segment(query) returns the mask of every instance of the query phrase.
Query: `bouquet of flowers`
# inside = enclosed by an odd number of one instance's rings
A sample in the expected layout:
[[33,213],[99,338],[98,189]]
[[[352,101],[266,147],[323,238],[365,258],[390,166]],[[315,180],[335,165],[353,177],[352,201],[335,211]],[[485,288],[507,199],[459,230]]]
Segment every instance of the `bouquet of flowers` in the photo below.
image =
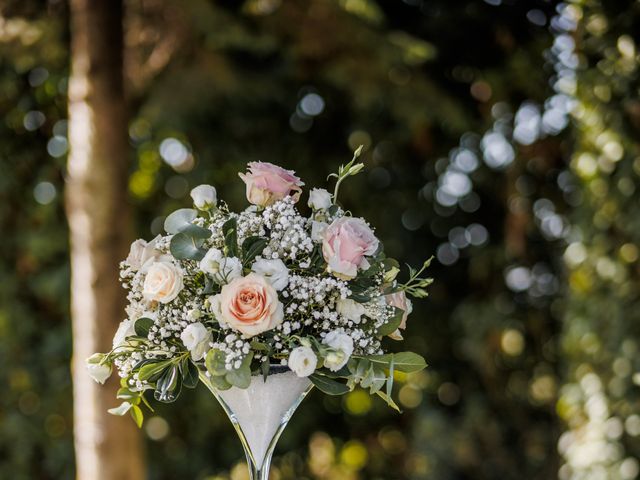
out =
[[391,396],[395,371],[412,372],[425,368],[425,360],[414,352],[389,353],[382,337],[400,340],[413,306],[407,296],[424,297],[431,279],[421,277],[429,261],[418,270],[410,268],[408,278],[403,284],[396,279],[401,267],[396,260],[385,256],[382,244],[366,220],[353,216],[338,204],[338,193],[343,180],[362,171],[358,148],[352,160],[338,169],[334,193],[316,187],[308,193],[309,216],[302,215],[296,207],[304,184],[293,172],[266,162],[249,163],[248,172],[240,174],[250,206],[237,214],[217,199],[215,187],[202,184],[191,191],[194,209],[179,209],[167,217],[164,226],[167,235],[159,235],[151,241],[136,240],[120,269],[121,282],[128,293],[127,319],[123,320],[113,338],[113,349],[108,353],[96,353],[87,360],[89,374],[103,384],[115,368],[121,378],[120,406],[109,411],[117,416],[129,413],[140,427],[143,420],[142,404],[152,409],[144,393],[151,390],[156,401],[173,402],[184,388],[194,388],[201,379],[221,391],[234,387],[247,389],[254,375],[268,376],[272,365],[286,366],[299,377],[307,377],[322,392],[332,395],[344,394],[358,385],[383,398],[391,407],[398,409]]

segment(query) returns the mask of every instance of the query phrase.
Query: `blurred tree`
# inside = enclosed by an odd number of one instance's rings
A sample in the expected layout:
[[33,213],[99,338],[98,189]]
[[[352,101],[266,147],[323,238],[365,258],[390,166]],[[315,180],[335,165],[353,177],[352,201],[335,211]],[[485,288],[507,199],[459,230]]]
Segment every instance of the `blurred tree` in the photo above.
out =
[[122,2],[110,0],[74,0],[70,3],[71,19],[71,74],[69,84],[69,142],[70,146],[66,195],[71,247],[71,309],[73,324],[74,425],[76,454],[76,475],[78,479],[107,480],[139,479],[144,477],[144,460],[140,436],[134,424],[127,418],[112,418],[106,410],[114,405],[115,394],[120,385],[116,378],[112,378],[105,387],[95,384],[86,373],[85,361],[93,352],[110,350],[110,339],[123,316],[124,294],[118,283],[118,262],[127,254],[130,237],[130,216],[127,198],[127,176],[130,155],[126,137],[127,118],[123,82],[123,57]]

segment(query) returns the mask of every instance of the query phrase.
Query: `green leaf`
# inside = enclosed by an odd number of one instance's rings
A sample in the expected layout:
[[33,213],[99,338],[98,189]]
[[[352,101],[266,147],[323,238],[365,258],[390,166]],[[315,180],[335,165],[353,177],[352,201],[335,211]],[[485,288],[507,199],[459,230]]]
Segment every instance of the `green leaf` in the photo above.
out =
[[386,389],[386,393],[388,397],[391,397],[394,377],[395,361],[395,355],[392,355],[392,357],[389,368],[389,375],[387,380]]
[[176,400],[180,393],[182,384],[182,378],[179,372],[179,368],[177,365],[173,365],[166,370],[158,380],[156,384],[156,388],[154,392],[154,398],[159,401],[166,403],[170,403]]
[[124,400],[129,400],[138,399],[142,393],[138,392],[132,392],[129,388],[123,387],[118,390],[117,393],[116,397],[119,399]]
[[413,352],[400,352],[400,353],[381,355],[375,355],[366,357],[373,363],[382,366],[385,368],[389,368],[392,360],[393,359],[395,370],[407,373],[417,372],[427,367],[427,365],[423,357]]
[[188,358],[184,358],[181,362],[180,366],[180,370],[182,375],[182,379],[183,385],[187,388],[194,388],[197,386],[199,379],[199,374],[197,366]]
[[221,390],[227,390],[231,388],[232,386],[225,378],[224,376],[211,376],[208,380],[216,389]]
[[133,405],[131,403],[127,402],[122,402],[120,406],[113,408],[109,409],[108,412],[109,413],[113,415],[119,416],[123,416],[124,415],[131,409]]
[[175,258],[179,260],[181,259],[200,260],[205,256],[206,252],[202,247],[203,243],[203,239],[190,236],[186,233],[176,233],[171,239],[170,246],[170,252]]
[[400,413],[402,413],[402,411],[390,396],[380,390],[376,392],[375,393],[379,396],[391,407]]
[[248,388],[251,382],[251,363],[253,356],[253,352],[251,352],[245,356],[241,363],[240,368],[229,371],[224,378],[232,385],[244,389]]
[[129,411],[130,414],[133,419],[138,427],[139,428],[141,428],[143,423],[144,416],[142,411],[140,407],[136,405],[133,405]]
[[331,395],[342,395],[350,391],[349,387],[345,385],[320,374],[314,373],[309,377],[313,384],[321,391],[326,394]]
[[252,340],[250,344],[250,345],[253,350],[260,351],[269,351],[269,345],[263,342],[260,342],[256,340]]
[[225,367],[226,354],[218,349],[211,349],[207,354],[205,361],[205,365],[208,371],[213,377],[217,377],[226,375],[227,371]]
[[212,233],[209,229],[192,224],[189,224],[178,233],[183,233],[193,238],[200,239],[206,239],[210,237]]
[[165,231],[170,234],[175,234],[184,230],[197,216],[197,211],[193,209],[188,209],[180,209],[173,212],[165,219],[164,226]]
[[398,328],[401,323],[404,313],[402,309],[395,307],[391,307],[395,309],[394,315],[384,324],[378,329],[377,334],[379,336],[385,336],[390,334],[394,332]]
[[232,217],[223,224],[222,229],[225,241],[225,245],[226,255],[236,257],[238,256],[238,250],[237,227],[237,219],[234,217]]
[[161,373],[171,362],[171,360],[164,360],[154,363],[150,363],[142,366],[138,372],[138,376],[139,380],[151,382],[157,378]]
[[372,376],[371,383],[369,388],[371,394],[373,394],[380,390],[384,385],[387,380],[385,375],[384,370],[378,367],[373,367],[372,372]]
[[244,266],[248,266],[256,257],[256,256],[260,255],[268,243],[268,239],[263,237],[256,236],[252,236],[245,239],[242,245],[242,261]]
[[134,328],[136,335],[142,337],[147,338],[151,327],[153,324],[153,320],[145,317],[141,317],[136,320],[134,324]]

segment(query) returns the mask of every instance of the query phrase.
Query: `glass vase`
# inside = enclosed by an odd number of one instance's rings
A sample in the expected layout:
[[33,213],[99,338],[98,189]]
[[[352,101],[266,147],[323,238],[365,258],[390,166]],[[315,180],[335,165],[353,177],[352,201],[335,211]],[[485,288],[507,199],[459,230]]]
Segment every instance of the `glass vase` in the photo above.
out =
[[234,387],[227,390],[219,390],[211,384],[204,373],[199,374],[201,379],[221,405],[234,426],[244,449],[250,474],[251,480],[268,480],[271,460],[276,444],[292,415],[313,386],[309,379],[296,376],[287,366],[272,366],[266,379],[261,375],[252,376],[251,383],[247,390]]

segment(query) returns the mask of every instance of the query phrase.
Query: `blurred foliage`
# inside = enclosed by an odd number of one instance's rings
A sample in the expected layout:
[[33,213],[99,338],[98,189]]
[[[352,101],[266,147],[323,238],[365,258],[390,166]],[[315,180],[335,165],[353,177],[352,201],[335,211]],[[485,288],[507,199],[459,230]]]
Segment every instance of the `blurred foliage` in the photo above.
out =
[[[191,187],[211,182],[231,205],[244,205],[244,191],[237,175],[246,162],[261,159],[295,169],[308,185],[318,186],[363,143],[368,171],[344,187],[344,204],[373,223],[391,255],[413,264],[432,252],[439,260],[430,273],[437,279],[429,299],[418,303],[405,338],[431,365],[427,371],[396,379],[402,417],[357,390],[341,399],[310,394],[288,427],[276,453],[274,479],[547,479],[561,476],[574,479],[636,478],[640,429],[636,385],[638,324],[634,307],[638,298],[637,143],[637,1],[614,2],[608,7],[555,4],[546,1],[414,0],[207,1],[134,0],[126,4],[126,73],[132,116],[129,129],[132,151],[130,190],[140,236],[149,238],[160,230],[165,213],[187,204]],[[72,466],[68,263],[62,199],[66,145],[65,102],[68,55],[68,13],[62,1],[6,1],[0,9],[0,102],[4,118],[0,128],[0,215],[2,256],[0,266],[0,382],[8,388],[0,401],[0,479],[71,478]],[[244,479],[240,445],[222,411],[203,387],[158,410],[146,425],[150,478]]]
[[578,2],[571,7],[570,15],[577,20],[575,39],[577,50],[576,82],[569,86],[577,101],[573,114],[575,121],[575,146],[571,155],[570,170],[583,199],[571,215],[575,219],[563,257],[568,269],[567,306],[562,344],[568,363],[568,377],[558,403],[558,412],[570,428],[561,438],[558,446],[565,460],[559,475],[563,479],[600,479],[622,480],[636,478],[640,472],[640,399],[638,388],[640,381],[639,339],[640,335],[640,279],[638,267],[638,249],[640,245],[639,198],[636,191],[640,172],[640,150],[637,141],[640,127],[640,103],[638,99],[640,80],[636,42],[640,19],[640,5],[636,2],[622,2],[615,7],[604,2]]

